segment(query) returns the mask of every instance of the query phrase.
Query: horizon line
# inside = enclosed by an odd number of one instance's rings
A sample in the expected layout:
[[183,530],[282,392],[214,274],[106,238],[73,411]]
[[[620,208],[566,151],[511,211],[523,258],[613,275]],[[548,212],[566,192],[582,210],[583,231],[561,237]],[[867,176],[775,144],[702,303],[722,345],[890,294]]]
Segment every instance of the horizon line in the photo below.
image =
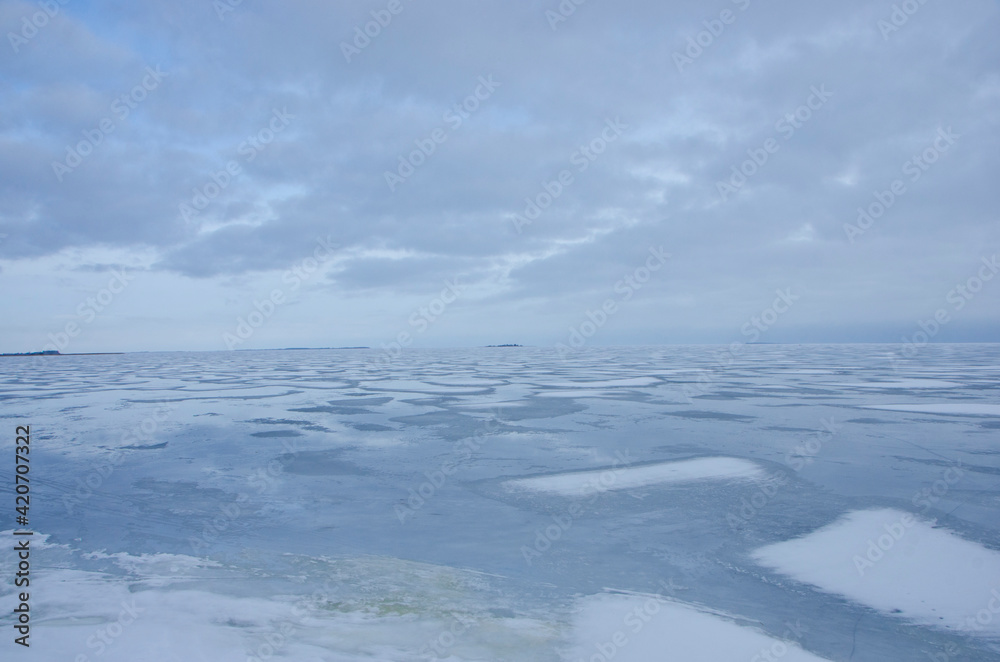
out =
[[[331,351],[364,350],[389,351],[369,346],[329,346],[325,347],[281,347],[259,348],[209,349],[160,349],[45,353],[41,351],[27,352],[10,352],[0,353],[0,357],[81,356],[117,355],[147,353],[223,353],[273,351]],[[591,345],[571,349],[575,352],[590,349],[606,349],[652,347],[727,347],[735,345],[760,346],[809,346],[878,345],[903,346],[916,343],[876,341],[791,342],[752,342],[733,341],[729,342],[703,343],[668,342],[607,345]],[[558,345],[512,344],[491,345],[463,345],[424,347],[407,347],[404,352],[417,351],[473,349],[550,349],[558,352]],[[916,345],[1000,345],[1000,340],[990,341],[931,341]]]

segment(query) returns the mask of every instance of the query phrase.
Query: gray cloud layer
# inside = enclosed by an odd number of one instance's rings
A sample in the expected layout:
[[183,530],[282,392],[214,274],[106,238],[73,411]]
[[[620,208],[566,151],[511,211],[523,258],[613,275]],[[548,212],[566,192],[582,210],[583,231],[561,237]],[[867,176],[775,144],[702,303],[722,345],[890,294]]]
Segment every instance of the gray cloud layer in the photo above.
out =
[[[333,299],[362,295],[393,304],[401,295],[433,296],[446,278],[457,277],[480,293],[465,304],[469,315],[518,317],[500,326],[530,342],[559,338],[570,323],[614,293],[615,283],[641,265],[650,247],[662,246],[674,257],[635,296],[608,341],[721,340],[737,335],[745,311],[769,304],[776,288],[791,287],[803,295],[797,315],[769,340],[892,340],[941,305],[948,290],[975,273],[981,257],[994,255],[1000,238],[993,194],[998,171],[999,11],[996,1],[976,0],[891,3],[625,2],[588,1],[578,4],[549,2],[240,2],[71,2],[64,4],[28,39],[24,19],[40,12],[39,4],[0,2],[0,24],[8,35],[0,55],[0,261],[24,261],[94,247],[151,252],[148,270],[166,278],[226,281],[287,268],[311,253],[317,237],[328,237],[338,246],[335,264],[313,286]],[[955,338],[994,340],[1000,287],[993,286],[950,331]],[[898,180],[904,186],[864,233],[844,230]],[[550,206],[527,226],[515,221],[529,203],[558,190]],[[471,321],[452,331],[454,342],[496,340]],[[367,45],[354,31],[375,18],[392,18]],[[385,172],[406,175],[399,158],[423,162],[391,188]],[[552,184],[565,169],[573,179],[559,190]],[[733,167],[751,173],[737,190]],[[609,120],[625,125],[620,136],[606,130]],[[595,141],[593,160],[579,150]]]

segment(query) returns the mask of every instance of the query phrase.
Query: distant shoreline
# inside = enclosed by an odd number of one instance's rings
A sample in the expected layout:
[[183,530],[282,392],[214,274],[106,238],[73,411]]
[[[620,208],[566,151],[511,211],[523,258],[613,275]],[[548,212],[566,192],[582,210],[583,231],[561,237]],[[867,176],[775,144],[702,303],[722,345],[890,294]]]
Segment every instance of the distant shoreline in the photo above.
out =
[[[140,350],[109,352],[93,352],[63,353],[51,350],[35,352],[0,353],[0,358],[9,357],[82,356],[92,356],[159,353],[215,353],[281,351],[326,351],[373,350],[371,346],[346,346],[342,347],[297,347],[275,348],[244,348],[229,350],[218,349],[156,350]],[[879,345],[889,347],[900,347],[902,343],[889,341],[867,341],[846,343],[786,342],[770,342],[736,343],[750,347],[829,347]],[[672,343],[645,345],[606,345],[594,346],[606,349],[629,349],[650,348],[654,349],[683,348],[727,348],[733,343]],[[414,351],[442,349],[453,350],[463,350],[481,348],[523,348],[546,349],[543,346],[512,344],[479,345],[454,347],[431,347],[411,348]],[[927,346],[968,345],[1000,345],[1000,340],[991,341],[970,341],[928,342]]]
[[[0,353],[0,358],[5,357],[37,357],[60,356],[86,356],[109,355],[122,355],[128,352],[95,352],[73,353],[62,353],[57,351],[47,350],[49,351],[14,353]],[[232,351],[298,351],[321,350],[351,350],[372,349],[367,346],[354,346],[350,347],[323,347],[319,348],[297,347],[270,349],[238,349]]]
[[231,351],[299,351],[322,350],[347,350],[370,349],[372,347],[364,346],[349,346],[345,347],[296,347],[267,349],[255,349],[251,348],[241,349],[235,349]]
[[44,351],[40,352],[14,353],[0,353],[0,357],[24,357],[47,356],[80,356],[103,355],[120,355],[125,353],[123,352],[101,352],[79,353],[70,353],[64,354],[57,351]]

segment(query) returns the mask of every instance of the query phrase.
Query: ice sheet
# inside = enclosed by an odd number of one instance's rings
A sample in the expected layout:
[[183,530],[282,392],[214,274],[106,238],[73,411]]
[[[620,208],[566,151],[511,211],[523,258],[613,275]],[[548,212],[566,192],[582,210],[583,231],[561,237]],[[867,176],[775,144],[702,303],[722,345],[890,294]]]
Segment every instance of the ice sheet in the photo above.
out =
[[[583,637],[598,625],[575,629],[575,614],[606,586],[655,593],[669,577],[689,628],[713,644],[753,634],[792,641],[822,658],[860,662],[933,659],[992,662],[1000,658],[992,551],[1000,547],[997,507],[1000,345],[926,345],[915,358],[892,364],[893,345],[813,346],[746,345],[737,357],[723,347],[583,348],[565,359],[549,348],[414,350],[374,372],[368,365],[381,351],[178,353],[77,357],[31,362],[7,358],[0,380],[7,434],[0,435],[0,454],[13,458],[14,425],[32,425],[33,606],[38,659],[163,661],[250,659],[284,623],[294,629],[267,660],[576,661],[569,647],[585,643],[588,662],[599,652]],[[912,528],[863,574],[873,595],[903,598],[876,607],[846,593],[846,579],[828,588],[763,568],[753,550],[822,529],[846,514],[921,505],[953,527],[936,531],[990,553],[975,569],[980,594],[967,587],[962,547],[947,543],[913,569],[893,560],[924,534]],[[86,640],[118,619],[122,600],[133,599],[146,611],[99,656]],[[950,595],[929,593],[939,574],[960,612],[984,622],[962,631],[922,604]],[[342,594],[321,602],[301,599],[328,579]],[[10,604],[14,575],[0,572],[0,604]],[[12,461],[0,462],[0,491],[13,488]],[[871,532],[845,557],[849,573],[855,552],[865,559]],[[822,560],[836,546],[825,542],[802,549]],[[0,568],[13,568],[13,545],[0,545]],[[767,660],[761,650],[713,659]],[[0,512],[0,530],[14,527],[12,507]],[[784,632],[786,621],[809,628],[803,637]],[[623,621],[602,616],[612,635]],[[13,615],[9,610],[0,623],[9,633]],[[588,501],[587,488],[609,491]],[[900,578],[879,579],[894,566]]]

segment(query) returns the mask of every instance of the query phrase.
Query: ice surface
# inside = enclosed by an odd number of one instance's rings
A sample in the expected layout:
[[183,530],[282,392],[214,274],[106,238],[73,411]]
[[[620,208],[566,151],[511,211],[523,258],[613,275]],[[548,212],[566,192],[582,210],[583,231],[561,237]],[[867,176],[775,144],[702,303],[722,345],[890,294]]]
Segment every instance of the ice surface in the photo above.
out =
[[970,633],[1000,634],[1000,554],[915,517],[912,513],[891,509],[873,509],[850,513],[832,524],[800,538],[767,546],[754,552],[753,557],[759,562],[799,581],[811,584],[824,591],[838,594],[888,614],[895,614],[930,626],[960,630]]
[[522,489],[578,497],[612,490],[636,488],[659,484],[680,483],[704,480],[739,479],[744,480],[763,476],[763,471],[752,462],[738,458],[710,457],[674,462],[659,463],[640,466],[622,466],[590,471],[532,477],[508,481],[504,484],[511,489]]
[[[8,432],[0,436],[0,457],[13,457],[13,426],[32,425],[33,635],[31,658],[43,660],[308,660],[591,661],[622,626],[629,641],[613,658],[747,660],[823,659],[871,662],[943,659],[977,662],[1000,660],[997,554],[1000,549],[1000,345],[926,345],[913,359],[901,360],[898,346],[746,345],[735,358],[726,347],[585,348],[562,357],[552,348],[408,349],[387,364],[379,351],[217,352],[4,359],[0,393]],[[13,520],[11,507],[0,509],[0,605],[13,601]],[[860,576],[856,561],[906,512],[918,521]],[[132,600],[143,610],[98,656],[97,642]],[[623,612],[644,606],[652,595],[661,609],[640,632],[632,632]],[[12,504],[12,461],[0,461],[0,493]],[[0,629],[12,633],[13,613],[0,611]],[[7,640],[0,642],[0,660],[9,658]]]

